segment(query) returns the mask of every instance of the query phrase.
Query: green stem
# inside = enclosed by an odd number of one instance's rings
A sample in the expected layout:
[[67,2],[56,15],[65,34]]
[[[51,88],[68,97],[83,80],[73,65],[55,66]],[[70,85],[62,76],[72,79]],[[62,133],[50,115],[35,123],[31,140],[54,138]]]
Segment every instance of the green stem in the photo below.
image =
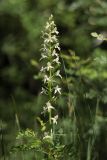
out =
[[50,108],[49,117],[49,122],[51,126],[51,110]]
[[[50,80],[49,84],[49,99],[51,103],[52,95],[51,93],[52,89],[52,82]],[[49,120],[50,126],[52,124],[51,117],[52,119],[52,115],[51,110],[50,108],[49,116]],[[52,57],[51,56],[51,51],[52,53],[51,47],[51,43],[50,45],[50,53],[49,58],[50,56],[49,61],[51,62]],[[50,67],[49,74],[50,79],[51,79],[52,75],[51,69]],[[51,32],[50,33],[51,35]]]
[[[50,80],[48,84],[49,94],[49,100],[51,104],[52,101],[52,81]],[[51,64],[52,60],[52,45],[50,42],[49,51],[49,55],[48,53],[49,57],[49,61]],[[52,125],[51,127],[52,123],[52,118],[51,120],[52,116],[52,109],[50,109],[49,114],[49,121],[50,127],[50,131],[51,133]],[[50,67],[49,72],[49,76],[51,80],[52,77],[52,71]],[[51,38],[51,28],[50,30],[50,34],[49,32]]]

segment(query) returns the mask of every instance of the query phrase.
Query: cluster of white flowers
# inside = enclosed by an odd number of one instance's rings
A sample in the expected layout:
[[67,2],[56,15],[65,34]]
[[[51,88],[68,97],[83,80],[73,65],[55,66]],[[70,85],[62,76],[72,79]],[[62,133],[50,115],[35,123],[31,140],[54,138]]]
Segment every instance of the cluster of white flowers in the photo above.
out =
[[[42,31],[43,45],[42,43],[41,54],[41,59],[44,63],[42,64],[44,64],[41,68],[40,72],[42,73],[43,77],[44,88],[43,86],[42,89],[41,94],[45,94],[49,96],[48,101],[43,109],[45,113],[47,111],[49,114],[52,110],[56,110],[55,109],[52,104],[53,104],[53,101],[57,99],[58,95],[62,94],[61,93],[61,89],[57,83],[57,79],[62,77],[60,73],[59,67],[60,65],[59,57],[59,53],[60,49],[59,44],[57,37],[59,33],[53,19],[53,18],[52,14],[49,18],[48,22],[46,24],[44,31]],[[58,115],[53,116],[55,117],[50,117],[50,122],[51,120],[52,124],[57,124]]]

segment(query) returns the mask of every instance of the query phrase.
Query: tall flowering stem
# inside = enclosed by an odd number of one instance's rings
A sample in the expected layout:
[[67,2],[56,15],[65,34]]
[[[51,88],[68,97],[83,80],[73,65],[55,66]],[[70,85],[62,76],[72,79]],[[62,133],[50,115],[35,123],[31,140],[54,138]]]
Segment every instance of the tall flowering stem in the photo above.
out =
[[[59,69],[60,65],[59,56],[60,49],[59,44],[57,37],[59,33],[53,19],[53,15],[52,14],[49,18],[49,19],[45,26],[44,31],[42,31],[43,45],[42,43],[41,54],[41,59],[39,60],[43,61],[43,65],[40,70],[43,76],[43,84],[44,82],[41,93],[47,95],[48,99],[47,97],[48,101],[46,103],[45,107],[43,107],[43,112],[47,112],[49,116],[49,123],[52,127],[53,124],[57,124],[58,115],[55,115],[56,111],[55,107],[53,107],[53,105],[56,100],[61,93],[61,89],[57,83],[58,79],[58,78],[62,78],[60,74],[60,70]],[[52,129],[51,127],[51,131],[52,133]],[[51,116],[54,115],[54,117]]]

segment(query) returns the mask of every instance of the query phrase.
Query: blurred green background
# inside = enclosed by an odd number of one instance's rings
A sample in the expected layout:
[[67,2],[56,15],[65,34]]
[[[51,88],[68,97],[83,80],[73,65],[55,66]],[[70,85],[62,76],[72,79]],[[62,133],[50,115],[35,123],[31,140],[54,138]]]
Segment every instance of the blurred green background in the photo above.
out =
[[[91,32],[96,32],[101,33],[107,38],[107,0],[34,0],[1,0],[0,3],[0,125],[2,125],[2,130],[4,137],[5,146],[4,146],[6,154],[8,154],[9,148],[13,144],[18,128],[17,129],[15,114],[17,113],[20,123],[21,128],[36,128],[36,117],[41,113],[44,102],[44,98],[39,95],[41,88],[42,80],[36,78],[40,69],[40,50],[42,41],[41,36],[41,32],[50,14],[53,14],[59,33],[59,40],[61,47],[61,53],[64,60],[69,86],[71,102],[75,100],[74,104],[81,110],[81,114],[88,113],[87,108],[88,105],[94,111],[98,99],[100,108],[98,115],[103,118],[104,124],[106,124],[107,108],[106,110],[107,104],[107,42],[101,41],[90,36]],[[67,104],[65,100],[68,95],[66,80],[62,84],[65,94],[60,99],[58,103],[58,107],[61,117],[65,116],[66,118],[70,111],[66,105]],[[105,127],[106,139],[101,139],[100,145],[101,144],[103,148],[107,146],[107,129]],[[100,148],[99,150],[103,157],[98,160],[106,160],[107,158],[106,152]],[[66,79],[63,67],[63,61],[62,64],[62,76]],[[0,150],[0,154],[2,155],[2,150]],[[79,125],[83,126],[83,123]]]

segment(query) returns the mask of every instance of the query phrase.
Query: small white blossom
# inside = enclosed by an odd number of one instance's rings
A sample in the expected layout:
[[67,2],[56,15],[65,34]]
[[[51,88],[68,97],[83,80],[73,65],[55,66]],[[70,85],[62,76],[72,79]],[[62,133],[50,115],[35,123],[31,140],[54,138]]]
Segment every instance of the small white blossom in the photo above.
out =
[[50,38],[45,38],[44,43],[49,44],[47,43],[52,42],[52,39]]
[[53,124],[57,124],[58,116],[57,114],[55,117],[51,118],[53,122]]
[[46,24],[46,27],[44,28],[49,29],[50,25],[48,21]]
[[48,82],[49,80],[50,82],[50,77],[49,77],[46,75],[44,75],[44,83]]
[[48,62],[47,65],[46,69],[47,69],[48,72],[49,70],[55,68],[53,67],[52,67],[50,62]]
[[50,24],[51,26],[55,26],[55,24],[53,20]]
[[44,72],[46,68],[47,67],[43,67],[43,65],[40,70],[40,72]]
[[54,42],[57,42],[57,38],[55,34],[54,36],[53,34],[52,39]]
[[45,42],[44,44],[40,45],[44,47],[41,48],[41,50],[45,52],[46,50],[47,52],[47,48]]
[[56,77],[57,76],[61,78],[63,77],[60,75],[60,71],[59,69],[56,73]]
[[49,34],[43,31],[42,32],[42,38],[44,39],[46,35],[47,37]]
[[55,88],[54,94],[58,93],[61,94],[61,88],[57,85]]
[[55,109],[54,108],[51,104],[52,103],[48,102],[46,104],[46,108],[48,111],[49,113],[51,109]]
[[52,33],[55,33],[57,35],[60,33],[58,32],[56,26],[52,31]]
[[41,54],[41,59],[40,60],[47,58],[47,55],[43,54]]
[[49,20],[52,20],[53,16],[52,13],[49,18]]
[[56,43],[55,46],[55,48],[59,50],[60,51],[59,43]]
[[55,48],[52,53],[52,56],[54,56],[58,57],[58,53],[57,55]]
[[55,62],[58,64],[60,64],[59,59],[59,57],[56,58],[52,61]]
[[41,90],[40,94],[44,94],[42,93],[46,94],[46,90],[42,87],[42,92]]

